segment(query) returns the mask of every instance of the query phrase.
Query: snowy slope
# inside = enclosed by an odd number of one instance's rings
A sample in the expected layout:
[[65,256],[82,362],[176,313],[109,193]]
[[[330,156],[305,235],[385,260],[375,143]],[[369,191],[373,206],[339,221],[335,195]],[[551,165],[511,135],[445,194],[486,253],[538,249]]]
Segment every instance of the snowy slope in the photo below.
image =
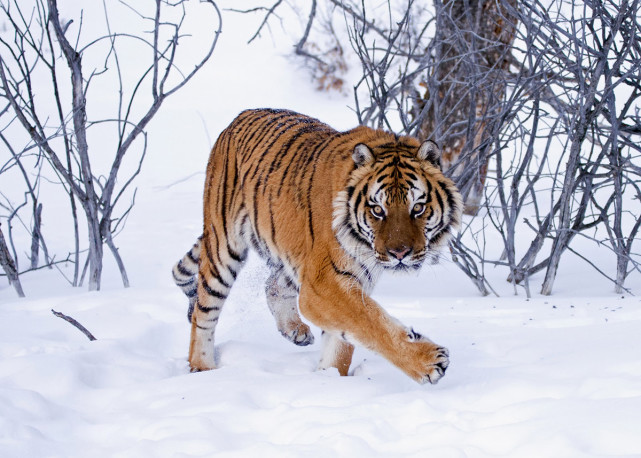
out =
[[[139,183],[138,201],[123,233],[117,238],[133,287],[124,290],[108,255],[103,292],[92,293],[67,287],[55,271],[38,271],[23,277],[26,299],[20,300],[4,282],[0,286],[0,457],[172,457],[176,456],[265,457],[375,456],[388,457],[526,457],[641,456],[641,300],[636,296],[616,297],[596,274],[573,275],[572,262],[563,263],[554,297],[515,295],[498,274],[493,280],[502,296],[482,298],[452,262],[425,267],[418,276],[384,278],[374,296],[393,315],[451,350],[451,367],[437,386],[418,386],[379,356],[357,348],[350,377],[315,371],[320,342],[300,349],[281,338],[266,305],[263,289],[266,272],[259,258],[251,256],[226,304],[217,333],[219,370],[190,375],[186,360],[189,335],[184,295],[173,285],[169,269],[199,235],[203,173],[210,143],[232,118],[244,108],[261,106],[286,107],[316,116],[338,128],[350,128],[355,123],[348,96],[316,93],[286,56],[290,46],[281,31],[274,29],[274,37],[244,46],[254,29],[247,18],[225,13],[225,31],[212,61],[194,83],[166,105],[150,129],[151,150]],[[92,343],[69,324],[52,315],[51,308],[76,318],[98,338]],[[628,285],[638,294],[641,285]]]

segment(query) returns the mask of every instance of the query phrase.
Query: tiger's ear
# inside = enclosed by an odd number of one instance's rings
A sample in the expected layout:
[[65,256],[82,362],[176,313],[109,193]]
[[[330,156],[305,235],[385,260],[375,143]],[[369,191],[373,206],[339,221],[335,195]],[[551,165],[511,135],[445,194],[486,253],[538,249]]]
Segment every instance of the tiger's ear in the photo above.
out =
[[373,161],[374,157],[373,153],[369,147],[362,143],[360,143],[355,146],[352,156],[353,160],[357,167],[364,165]]
[[419,159],[429,161],[440,169],[441,167],[441,152],[437,145],[433,141],[428,140],[423,142],[418,151],[417,155]]

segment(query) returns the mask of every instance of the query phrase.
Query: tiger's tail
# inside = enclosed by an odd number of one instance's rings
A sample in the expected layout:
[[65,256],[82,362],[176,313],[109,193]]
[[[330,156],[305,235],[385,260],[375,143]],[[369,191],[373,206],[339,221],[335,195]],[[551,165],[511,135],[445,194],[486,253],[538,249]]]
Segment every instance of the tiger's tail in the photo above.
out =
[[174,281],[177,285],[189,299],[189,306],[187,316],[190,323],[197,297],[197,279],[199,267],[199,261],[201,250],[201,241],[202,237],[199,237],[197,242],[193,246],[184,256],[184,257],[175,264],[172,271]]

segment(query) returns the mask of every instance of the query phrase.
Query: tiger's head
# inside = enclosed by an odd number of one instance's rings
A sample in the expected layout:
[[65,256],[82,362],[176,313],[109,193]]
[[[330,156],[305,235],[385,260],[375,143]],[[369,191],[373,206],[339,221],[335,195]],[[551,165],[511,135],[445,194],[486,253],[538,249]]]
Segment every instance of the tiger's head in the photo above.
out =
[[379,266],[386,269],[399,270],[419,269],[426,257],[436,259],[439,249],[445,245],[452,233],[460,225],[462,204],[460,195],[452,181],[443,175],[440,169],[440,151],[434,142],[427,141],[422,144],[413,139],[403,138],[401,142],[391,142],[377,146],[369,146],[361,142],[354,147],[352,155],[354,166],[346,188],[338,194],[334,201],[333,228],[337,238],[343,249],[366,266]]

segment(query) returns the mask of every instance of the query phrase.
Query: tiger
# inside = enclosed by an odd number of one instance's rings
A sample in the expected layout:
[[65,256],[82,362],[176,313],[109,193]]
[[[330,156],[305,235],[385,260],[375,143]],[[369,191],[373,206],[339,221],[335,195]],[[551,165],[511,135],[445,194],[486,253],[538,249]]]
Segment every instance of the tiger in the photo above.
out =
[[432,140],[420,143],[417,139],[363,126],[341,132],[312,117],[282,109],[254,109],[241,112],[219,136],[209,156],[203,199],[203,232],[192,248],[173,268],[173,278],[189,299],[188,319],[192,322],[188,361],[192,372],[215,369],[214,336],[221,311],[251,247],[265,260],[270,272],[265,285],[266,301],[282,336],[299,346],[312,345],[315,337],[301,315],[321,330],[321,354],[318,370],[336,368],[341,376],[348,375],[356,343],[378,353],[418,383],[435,383],[443,376],[449,364],[449,351],[391,316],[369,296],[381,272],[417,271],[426,259],[434,260],[460,225],[462,201],[455,184],[440,171],[440,150]]

